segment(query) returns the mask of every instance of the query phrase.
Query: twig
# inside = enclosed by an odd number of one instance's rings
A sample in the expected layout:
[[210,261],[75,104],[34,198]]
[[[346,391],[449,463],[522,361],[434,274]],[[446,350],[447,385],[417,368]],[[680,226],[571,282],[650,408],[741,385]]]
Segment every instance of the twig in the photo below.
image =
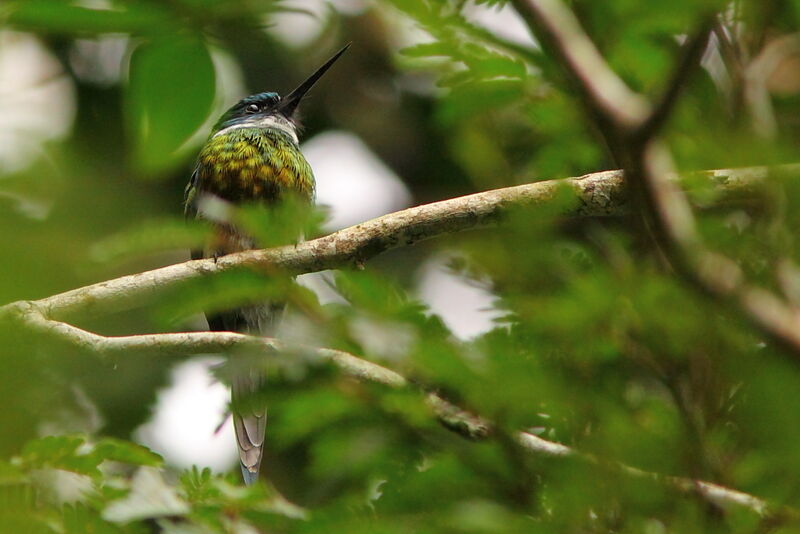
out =
[[735,31],[732,29],[728,29],[724,22],[722,16],[717,16],[713,26],[713,32],[719,43],[721,54],[725,60],[729,65],[729,70],[738,72],[732,72],[732,77],[741,76],[741,72],[743,68],[740,51],[731,39],[728,33]]
[[795,33],[779,37],[768,43],[761,51],[749,64],[744,71],[744,93],[754,130],[757,135],[766,139],[774,138],[779,131],[767,85],[769,78],[786,58],[793,55],[800,55],[800,34]]
[[671,115],[681,93],[691,76],[696,70],[707,48],[714,18],[708,18],[692,36],[687,39],[682,48],[682,55],[668,83],[666,89],[648,117],[634,134],[640,141],[645,141],[661,130],[665,122]]
[[162,355],[169,354],[183,355],[258,350],[270,354],[301,352],[312,355],[323,360],[330,360],[347,375],[393,387],[401,387],[407,384],[406,379],[390,370],[355,357],[348,353],[331,349],[289,345],[274,338],[260,337],[232,332],[192,332],[148,334],[125,336],[103,336],[60,321],[48,319],[41,308],[32,302],[20,302],[7,309],[12,319],[20,322],[25,328],[51,338],[105,357],[128,356],[133,353]]

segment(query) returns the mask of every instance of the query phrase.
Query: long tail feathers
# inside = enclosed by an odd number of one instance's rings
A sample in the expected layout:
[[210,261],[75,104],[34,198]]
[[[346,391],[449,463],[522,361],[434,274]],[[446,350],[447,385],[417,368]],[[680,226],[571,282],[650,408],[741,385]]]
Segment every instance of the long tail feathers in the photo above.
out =
[[266,408],[257,405],[252,398],[263,382],[254,369],[251,372],[234,377],[232,385],[232,400],[234,405],[233,422],[238,447],[243,478],[246,485],[251,485],[257,480],[262,458],[266,424]]
[[[258,395],[265,383],[264,369],[253,363],[248,364],[246,355],[238,355],[230,361],[231,397],[231,407],[243,478],[246,485],[251,485],[258,479],[263,453],[267,418],[265,405]],[[248,333],[258,335],[274,335],[285,308],[285,303],[268,302],[263,304],[235,309],[208,317],[209,326],[212,331],[230,331]]]

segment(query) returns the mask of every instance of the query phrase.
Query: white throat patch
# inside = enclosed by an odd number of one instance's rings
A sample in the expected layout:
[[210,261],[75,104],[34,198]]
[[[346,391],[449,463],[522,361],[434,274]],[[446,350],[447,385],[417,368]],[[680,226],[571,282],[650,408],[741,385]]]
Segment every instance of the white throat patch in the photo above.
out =
[[290,121],[282,117],[273,115],[262,117],[254,117],[245,121],[225,128],[214,134],[213,137],[217,136],[235,129],[248,128],[253,128],[276,129],[281,131],[289,135],[295,143],[299,143],[295,127]]

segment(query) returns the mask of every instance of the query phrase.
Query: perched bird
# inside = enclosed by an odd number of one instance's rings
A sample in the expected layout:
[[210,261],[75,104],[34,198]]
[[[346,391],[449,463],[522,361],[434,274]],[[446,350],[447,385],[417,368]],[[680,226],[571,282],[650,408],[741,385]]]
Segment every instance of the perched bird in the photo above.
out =
[[[296,113],[301,99],[317,81],[347,49],[349,45],[339,51],[289,94],[283,97],[273,92],[263,92],[246,97],[229,109],[215,125],[209,138],[199,154],[195,168],[185,192],[185,209],[187,216],[204,217],[204,200],[215,198],[234,205],[256,202],[270,207],[290,193],[312,203],[315,192],[315,180],[310,166],[299,150]],[[232,371],[231,383],[233,419],[244,481],[249,485],[257,479],[263,452],[266,418],[266,408],[248,400],[262,386],[263,376],[252,364]],[[207,316],[212,331],[230,331],[269,336],[274,335],[286,303],[264,302]],[[212,247],[191,253],[193,258],[215,257],[256,247],[255,240],[227,222],[214,220],[216,238]]]

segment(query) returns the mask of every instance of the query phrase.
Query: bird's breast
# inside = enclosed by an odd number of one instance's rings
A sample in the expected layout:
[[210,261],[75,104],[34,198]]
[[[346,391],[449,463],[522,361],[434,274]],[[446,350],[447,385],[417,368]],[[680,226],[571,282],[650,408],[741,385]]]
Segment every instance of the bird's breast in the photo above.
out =
[[212,137],[201,151],[198,160],[198,176],[203,192],[214,194],[226,200],[237,203],[253,201],[272,202],[279,199],[283,193],[290,192],[311,200],[314,194],[314,179],[312,170],[295,143],[284,132],[252,128],[240,128]]

